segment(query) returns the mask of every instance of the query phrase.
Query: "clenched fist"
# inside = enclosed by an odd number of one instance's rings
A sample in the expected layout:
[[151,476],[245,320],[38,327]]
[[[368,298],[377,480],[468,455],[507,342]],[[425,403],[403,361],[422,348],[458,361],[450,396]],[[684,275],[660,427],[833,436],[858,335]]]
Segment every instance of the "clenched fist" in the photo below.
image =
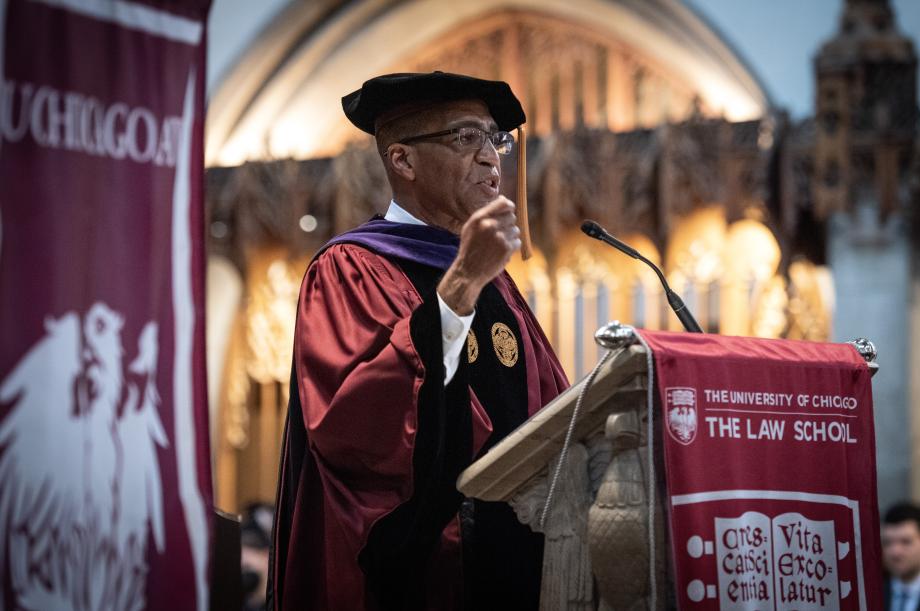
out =
[[470,216],[461,229],[458,255],[438,285],[438,293],[447,305],[461,316],[472,312],[481,289],[503,270],[513,254],[521,245],[514,204],[504,196],[500,196]]

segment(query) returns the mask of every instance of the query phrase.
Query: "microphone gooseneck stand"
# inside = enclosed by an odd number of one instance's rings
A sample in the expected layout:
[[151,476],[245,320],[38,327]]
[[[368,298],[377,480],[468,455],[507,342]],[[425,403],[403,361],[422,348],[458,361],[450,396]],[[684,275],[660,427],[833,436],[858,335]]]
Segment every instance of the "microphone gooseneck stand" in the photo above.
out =
[[654,270],[663,286],[669,305],[684,327],[687,332],[702,333],[703,331],[679,295],[670,288],[661,270],[653,263],[636,250],[611,235],[597,223],[591,220],[585,220],[580,228],[588,236],[608,244],[629,256],[639,260],[650,266]]

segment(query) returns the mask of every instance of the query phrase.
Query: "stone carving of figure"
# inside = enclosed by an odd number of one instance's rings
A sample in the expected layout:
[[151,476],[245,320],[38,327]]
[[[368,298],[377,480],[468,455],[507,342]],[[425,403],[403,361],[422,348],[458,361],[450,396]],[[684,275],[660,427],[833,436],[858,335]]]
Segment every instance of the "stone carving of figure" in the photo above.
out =
[[[588,537],[591,561],[601,597],[600,609],[612,609],[618,611],[637,611],[649,609],[650,602],[647,479],[648,470],[645,428],[637,411],[610,415],[606,427],[606,436],[612,443],[613,458],[608,465],[595,500],[588,513]],[[665,574],[664,524],[660,501],[656,506],[656,572],[657,608],[664,608]]]
[[544,533],[545,540],[540,609],[548,611],[555,611],[560,609],[593,611],[596,607],[593,594],[593,579],[587,543],[587,513],[593,497],[588,474],[588,449],[580,443],[573,443],[569,448],[566,460],[558,478],[551,506],[544,524],[540,524],[550,479],[555,471],[558,458],[549,465],[549,475],[542,474],[523,487],[509,502],[515,511],[519,520],[535,531]]

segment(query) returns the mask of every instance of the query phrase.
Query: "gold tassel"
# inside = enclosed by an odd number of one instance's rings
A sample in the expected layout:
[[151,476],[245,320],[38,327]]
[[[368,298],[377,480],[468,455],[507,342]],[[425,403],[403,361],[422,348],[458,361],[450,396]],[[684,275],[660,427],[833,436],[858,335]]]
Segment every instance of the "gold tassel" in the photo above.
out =
[[520,234],[522,259],[526,261],[532,256],[532,247],[528,217],[526,178],[526,131],[522,124],[517,129],[518,151],[516,212]]

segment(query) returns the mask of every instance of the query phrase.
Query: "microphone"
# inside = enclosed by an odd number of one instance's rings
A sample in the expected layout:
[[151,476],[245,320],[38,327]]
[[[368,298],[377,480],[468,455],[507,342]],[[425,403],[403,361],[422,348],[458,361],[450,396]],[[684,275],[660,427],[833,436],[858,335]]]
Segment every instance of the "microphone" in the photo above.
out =
[[608,244],[624,253],[649,265],[655,272],[659,278],[664,288],[668,303],[684,327],[686,331],[696,333],[703,333],[699,325],[678,294],[671,290],[662,272],[657,266],[634,249],[610,234],[597,223],[591,220],[585,220],[580,228],[588,236]]

